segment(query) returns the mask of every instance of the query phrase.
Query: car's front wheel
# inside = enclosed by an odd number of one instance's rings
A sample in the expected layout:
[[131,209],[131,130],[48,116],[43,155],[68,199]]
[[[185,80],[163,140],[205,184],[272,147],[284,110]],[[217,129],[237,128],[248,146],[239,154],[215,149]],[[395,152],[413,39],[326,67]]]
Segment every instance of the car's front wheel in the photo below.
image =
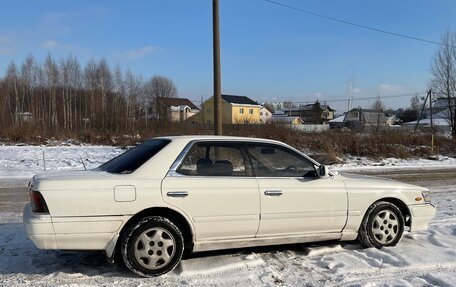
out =
[[180,261],[183,253],[184,246],[184,242],[182,234],[178,227],[169,220],[165,218],[157,216],[151,216],[143,219],[129,228],[122,238],[121,245],[121,250],[123,261],[127,268],[139,275],[144,277],[157,276],[164,274],[175,268]]
[[401,212],[397,206],[389,202],[379,201],[369,207],[359,229],[358,239],[363,246],[368,247],[373,247],[380,248],[386,246],[394,246],[401,240],[404,230],[404,219]]

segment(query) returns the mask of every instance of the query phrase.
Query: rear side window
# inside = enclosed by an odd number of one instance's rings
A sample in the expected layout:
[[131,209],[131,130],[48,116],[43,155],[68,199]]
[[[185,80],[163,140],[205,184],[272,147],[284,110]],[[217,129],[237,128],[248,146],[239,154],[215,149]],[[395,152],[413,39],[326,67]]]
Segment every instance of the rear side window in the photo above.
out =
[[120,155],[101,165],[99,169],[110,173],[121,174],[128,174],[133,172],[151,158],[155,155],[164,147],[169,144],[170,140],[162,139],[152,139],[154,140],[149,140],[131,149]]
[[249,174],[246,162],[248,162],[247,156],[240,144],[232,143],[199,143],[187,155],[179,169],[177,171],[182,174],[193,176],[246,176]]

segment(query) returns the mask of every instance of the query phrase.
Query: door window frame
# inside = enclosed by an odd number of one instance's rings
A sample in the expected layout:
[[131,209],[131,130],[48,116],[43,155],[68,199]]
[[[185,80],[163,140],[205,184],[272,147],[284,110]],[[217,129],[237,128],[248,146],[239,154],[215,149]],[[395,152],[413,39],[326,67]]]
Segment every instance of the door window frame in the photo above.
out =
[[[168,172],[167,176],[181,176],[195,178],[200,177],[211,178],[218,177],[241,178],[251,178],[255,177],[251,160],[249,156],[247,151],[246,142],[240,141],[230,141],[208,140],[194,140],[189,143],[178,156]],[[244,161],[245,170],[246,174],[244,176],[232,175],[189,175],[179,172],[179,170],[182,166],[187,156],[192,153],[197,146],[202,144],[205,145],[210,145],[217,146],[217,145],[229,147],[239,147],[239,150]]]
[[239,177],[237,176],[227,176],[225,177],[238,178],[295,178],[312,179],[315,177],[294,176],[296,177],[269,177],[257,176],[253,165],[252,158],[248,150],[248,145],[260,145],[280,148],[290,152],[313,166],[317,175],[315,179],[319,178],[318,175],[318,168],[321,164],[303,154],[291,147],[283,144],[275,143],[252,141],[235,141],[213,140],[210,139],[206,140],[193,140],[189,142],[179,154],[171,166],[166,176],[179,177],[190,177],[194,178],[199,177],[204,177],[213,178],[219,176],[207,176],[187,175],[180,173],[177,171],[183,163],[185,158],[193,149],[197,144],[204,143],[211,143],[230,144],[239,145],[243,156],[247,155],[247,161],[244,162],[247,175]]
[[[251,168],[253,173],[256,178],[293,178],[314,179],[319,178],[318,173],[317,167],[319,164],[313,160],[304,156],[292,149],[286,146],[270,143],[250,142],[245,143],[245,148],[250,161]],[[253,162],[252,157],[249,151],[249,146],[261,146],[266,147],[277,148],[286,151],[307,163],[313,168],[315,172],[315,176],[306,176],[302,175],[298,176],[257,176],[255,168]]]

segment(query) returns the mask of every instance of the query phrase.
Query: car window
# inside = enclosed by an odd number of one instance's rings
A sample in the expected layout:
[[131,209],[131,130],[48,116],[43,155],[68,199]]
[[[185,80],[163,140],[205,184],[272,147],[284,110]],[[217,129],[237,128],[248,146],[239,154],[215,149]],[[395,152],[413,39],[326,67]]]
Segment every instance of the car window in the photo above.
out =
[[248,168],[246,168],[246,162],[247,156],[243,153],[241,144],[221,143],[199,143],[194,146],[184,159],[183,162],[176,172],[183,174],[193,176],[247,176],[248,172]]
[[309,161],[290,149],[276,145],[258,144],[248,144],[247,149],[252,162],[254,172],[257,177],[316,177],[317,175],[314,165]]
[[103,164],[98,168],[104,171],[111,173],[122,174],[128,174],[133,172],[156,154],[164,147],[170,142],[170,140],[162,139],[152,139],[154,140],[149,140],[133,148]]

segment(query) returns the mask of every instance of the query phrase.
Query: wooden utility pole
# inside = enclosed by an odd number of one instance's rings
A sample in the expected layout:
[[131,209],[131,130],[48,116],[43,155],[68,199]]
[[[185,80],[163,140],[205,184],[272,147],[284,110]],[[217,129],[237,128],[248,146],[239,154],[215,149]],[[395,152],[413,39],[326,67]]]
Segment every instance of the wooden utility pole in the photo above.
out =
[[214,75],[214,135],[222,135],[222,117],[221,94],[221,78],[220,55],[220,44],[219,21],[219,0],[213,0],[213,53]]
[[433,115],[432,98],[432,92],[431,88],[428,92],[429,98],[430,116],[431,135],[431,153],[434,154],[434,134],[433,119]]
[[416,132],[418,128],[419,124],[424,112],[426,106],[426,102],[427,102],[429,95],[429,91],[427,94],[424,102],[419,116],[416,124],[415,127],[414,131]]
[[432,98],[432,90],[430,89],[427,93],[421,112],[414,129],[415,133],[418,128],[420,120],[423,115],[427,100],[429,99],[430,118],[431,138],[431,152],[433,155],[434,151],[434,132],[433,117]]

